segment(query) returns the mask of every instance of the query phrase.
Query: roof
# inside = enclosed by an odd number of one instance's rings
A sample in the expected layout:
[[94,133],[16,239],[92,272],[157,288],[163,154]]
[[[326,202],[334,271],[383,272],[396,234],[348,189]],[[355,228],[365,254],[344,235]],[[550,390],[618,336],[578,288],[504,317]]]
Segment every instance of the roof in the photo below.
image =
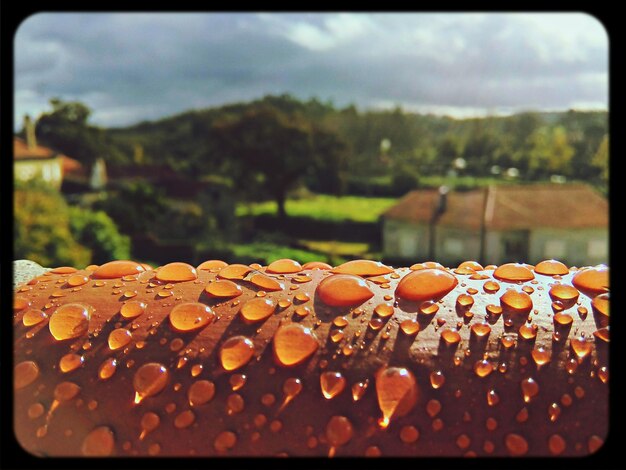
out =
[[36,145],[33,147],[29,147],[27,143],[22,139],[18,137],[14,137],[14,160],[37,159],[43,159],[54,158],[58,156],[58,153],[47,147]]
[[[478,230],[484,217],[486,228],[494,230],[528,229],[540,227],[561,228],[583,228],[608,227],[609,208],[607,199],[601,195],[589,185],[577,183],[565,184],[538,183],[522,185],[492,185],[487,188],[461,192],[450,191],[447,196],[446,210],[437,221],[438,225],[467,229]],[[435,189],[411,191],[396,204],[381,215],[385,218],[420,223],[429,223],[435,212],[439,199],[439,191]]]

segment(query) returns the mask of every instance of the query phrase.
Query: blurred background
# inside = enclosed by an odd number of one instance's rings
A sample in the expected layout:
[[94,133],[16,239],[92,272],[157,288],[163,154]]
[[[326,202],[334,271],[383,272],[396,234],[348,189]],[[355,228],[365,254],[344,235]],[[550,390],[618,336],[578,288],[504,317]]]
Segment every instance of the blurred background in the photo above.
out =
[[80,268],[116,259],[132,259],[157,266],[176,260],[196,265],[208,259],[265,264],[281,258],[337,264],[356,258],[377,259],[397,266],[432,260],[451,266],[472,259],[485,265],[516,261],[534,263],[551,257],[578,266],[608,263],[608,38],[599,20],[585,14],[277,13],[166,13],[47,13],[31,16],[21,24],[15,36],[14,199],[14,259],[27,258],[49,267],[68,265]]

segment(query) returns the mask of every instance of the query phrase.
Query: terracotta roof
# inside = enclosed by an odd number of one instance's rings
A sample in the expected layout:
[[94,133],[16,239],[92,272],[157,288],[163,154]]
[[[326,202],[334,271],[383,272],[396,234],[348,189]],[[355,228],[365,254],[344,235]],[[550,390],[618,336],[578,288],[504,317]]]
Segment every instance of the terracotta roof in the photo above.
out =
[[14,160],[33,159],[40,159],[55,158],[59,153],[47,147],[37,145],[31,148],[27,144],[24,140],[18,137],[14,137]]
[[[450,191],[447,196],[447,208],[437,223],[441,225],[475,230],[479,228],[484,214],[486,227],[493,230],[527,229],[539,227],[572,228],[608,227],[608,201],[591,187],[584,184],[530,184],[526,185],[493,185],[487,188],[463,192]],[[429,223],[438,205],[439,195],[438,189],[412,191],[406,195],[395,205],[382,214],[384,218],[425,223]]]
[[62,167],[64,176],[67,175],[74,175],[84,177],[88,176],[84,166],[78,161],[72,158],[62,155]]

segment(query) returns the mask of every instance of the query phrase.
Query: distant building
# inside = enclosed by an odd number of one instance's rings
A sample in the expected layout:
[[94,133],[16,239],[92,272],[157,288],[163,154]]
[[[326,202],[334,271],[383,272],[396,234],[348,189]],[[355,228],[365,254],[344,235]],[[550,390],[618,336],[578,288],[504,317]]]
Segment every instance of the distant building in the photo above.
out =
[[431,260],[454,267],[463,260],[475,260],[485,264],[501,264],[507,262],[524,262],[533,264],[545,259],[557,259],[571,266],[582,266],[608,263],[608,201],[590,186],[583,184],[530,184],[526,185],[493,185],[483,189],[460,192],[433,189],[411,191],[382,215],[383,257],[392,262],[415,262]]

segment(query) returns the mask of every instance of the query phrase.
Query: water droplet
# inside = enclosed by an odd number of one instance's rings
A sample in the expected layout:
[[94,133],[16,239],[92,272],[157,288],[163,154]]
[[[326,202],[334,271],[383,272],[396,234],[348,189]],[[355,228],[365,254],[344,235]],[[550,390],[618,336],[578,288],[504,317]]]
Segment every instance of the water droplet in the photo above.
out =
[[61,306],[51,315],[49,323],[49,329],[54,338],[58,340],[64,340],[79,337],[86,333],[88,329],[92,311],[92,307],[78,303],[69,303]]
[[108,338],[108,345],[111,350],[117,350],[123,348],[131,342],[132,338],[132,333],[128,330],[124,328],[118,328],[111,331]]
[[598,369],[597,374],[598,378],[602,381],[601,382],[605,384],[608,383],[609,377],[609,372],[607,366],[603,366]]
[[169,379],[169,373],[166,367],[162,364],[153,362],[142,365],[136,372],[133,379],[133,385],[136,393],[135,396],[134,403],[138,404],[147,397],[153,396],[161,392],[165,387]]
[[14,369],[14,389],[18,390],[27,386],[34,382],[38,378],[39,374],[39,368],[37,364],[33,361],[24,361],[17,364]]
[[109,379],[115,372],[117,367],[117,360],[114,358],[108,358],[100,365],[98,373],[99,378],[103,380]]
[[267,291],[278,291],[284,289],[284,285],[273,279],[263,274],[258,273],[251,275],[250,282],[256,286]]
[[496,317],[502,314],[502,307],[497,305],[492,304],[488,304],[485,308],[487,314],[493,317]]
[[595,267],[583,269],[575,274],[572,279],[573,284],[579,291],[592,298],[598,295],[609,291],[609,268],[603,264]]
[[40,403],[32,403],[34,404],[30,405],[27,411],[28,417],[31,419],[35,419],[41,417],[45,411],[45,410],[44,406]]
[[250,361],[254,354],[254,345],[251,339],[240,335],[231,337],[224,342],[220,350],[220,359],[222,367],[226,370],[229,371],[235,370],[242,367]]
[[446,379],[442,371],[441,370],[437,370],[430,373],[430,382],[433,389],[437,389],[441,388],[444,384]]
[[108,426],[100,426],[90,431],[82,442],[81,451],[82,455],[90,457],[104,457],[112,455],[115,449],[115,439],[113,431]]
[[43,321],[48,318],[48,315],[40,309],[28,309],[24,314],[22,318],[22,322],[24,326],[28,327],[37,325]]
[[400,324],[400,328],[403,333],[409,336],[411,336],[415,335],[419,332],[420,328],[419,322],[415,320],[411,319],[403,320]]
[[536,364],[538,370],[544,365],[550,361],[551,357],[550,351],[541,346],[534,349],[531,353],[532,357]]
[[445,342],[447,345],[451,345],[459,343],[461,339],[459,332],[455,329],[449,328],[447,328],[441,331],[441,337]]
[[208,380],[198,380],[191,385],[188,391],[187,396],[190,406],[199,406],[204,404],[210,401],[213,397],[215,393],[215,387],[214,383]]
[[490,389],[487,393],[487,402],[489,406],[494,406],[496,405],[500,402],[500,398],[496,391],[492,389]]
[[568,267],[560,261],[552,259],[541,261],[541,262],[535,265],[534,269],[535,273],[549,276],[560,275],[565,275],[569,273]]
[[299,272],[303,270],[303,268],[301,264],[291,259],[280,259],[270,263],[267,267],[266,272],[270,273],[279,274],[291,274]]
[[502,281],[509,282],[526,282],[534,279],[534,274],[529,268],[522,264],[518,263],[507,263],[500,266],[494,270],[493,275],[496,278]]
[[394,314],[394,309],[393,305],[386,303],[383,303],[379,304],[375,307],[374,312],[379,316],[383,318],[391,317],[390,316]]
[[472,296],[467,294],[461,294],[457,297],[456,301],[456,305],[458,309],[465,310],[470,309],[474,304],[474,300]]
[[524,402],[528,403],[537,395],[539,391],[539,387],[535,380],[531,376],[522,380],[521,385],[522,393]]
[[528,409],[524,406],[516,415],[516,421],[520,423],[524,423],[528,420],[529,414]]
[[123,260],[109,262],[102,265],[97,268],[92,272],[91,277],[94,279],[110,279],[121,278],[124,276],[138,274],[144,272],[145,268],[140,264],[132,261]]
[[525,292],[510,288],[500,297],[500,301],[502,309],[508,309],[515,313],[526,315],[531,311],[533,304],[531,297]]
[[68,353],[61,358],[59,362],[59,368],[63,373],[67,373],[77,369],[84,363],[84,357],[80,355],[73,353]]
[[195,414],[190,410],[185,410],[178,414],[174,420],[174,426],[179,429],[185,428],[191,425],[195,420]]
[[229,265],[225,262],[221,260],[209,260],[204,262],[197,266],[196,270],[202,270],[213,271],[221,269]]
[[120,313],[124,318],[129,319],[135,318],[143,314],[147,306],[148,305],[144,302],[136,300],[131,300],[133,301],[128,301],[124,303],[120,309]]
[[478,338],[483,338],[487,337],[490,333],[491,332],[491,328],[488,323],[484,322],[477,322],[472,324],[471,329],[472,333]]
[[372,318],[368,324],[369,328],[370,328],[375,331],[376,331],[380,330],[383,326],[384,325],[384,321],[380,318],[376,317],[378,318]]
[[452,290],[458,283],[457,277],[444,270],[436,268],[426,268],[419,270],[410,272],[400,280],[395,292],[395,295],[406,300],[419,302],[428,301],[436,301],[442,298]]
[[512,456],[520,456],[525,455],[528,451],[528,444],[526,440],[523,436],[514,433],[506,434],[505,440],[505,444],[507,449]]
[[549,406],[548,411],[548,415],[551,422],[555,422],[557,420],[561,413],[561,409],[557,403],[553,403]]
[[317,286],[316,293],[325,304],[339,307],[357,305],[362,303],[369,299],[374,295],[363,278],[349,274],[333,274],[322,280]]
[[400,437],[401,441],[407,444],[413,443],[417,441],[419,437],[419,431],[415,426],[411,425],[404,425],[400,431]]
[[346,385],[346,380],[340,372],[327,371],[320,374],[320,383],[321,389],[323,394],[326,399],[331,399],[335,397],[343,391]]
[[492,363],[486,359],[477,361],[474,365],[474,371],[477,376],[483,378],[489,375],[493,371],[494,367]]
[[392,418],[403,416],[410,412],[417,402],[418,389],[416,380],[414,376],[408,369],[399,367],[389,367],[380,369],[376,375],[376,388],[379,407],[382,413],[382,417],[377,423],[383,428],[387,428]]
[[170,322],[174,329],[183,332],[196,330],[204,327],[211,323],[215,320],[215,314],[209,306],[198,302],[189,302],[185,303],[179,304],[172,309],[169,315]]
[[537,334],[538,330],[538,329],[537,325],[533,324],[525,323],[519,329],[519,336],[526,340],[531,340],[535,338]]
[[560,312],[559,312],[554,315],[553,319],[555,323],[563,327],[568,326],[572,324],[573,320],[572,316],[566,313]]
[[68,286],[73,287],[77,287],[85,284],[88,282],[89,278],[88,276],[81,274],[77,274],[70,276],[67,280],[67,282]]
[[365,393],[369,385],[369,379],[365,379],[367,380],[357,382],[353,384],[351,388],[352,396],[353,401],[357,401],[361,399]]
[[294,312],[298,317],[303,318],[307,316],[311,313],[311,308],[306,306],[298,306],[294,311]]
[[333,456],[336,448],[346,444],[353,436],[353,427],[349,419],[344,416],[340,416],[334,415],[329,421],[326,427],[325,436],[331,447],[329,454],[329,458]]
[[554,301],[560,301],[567,308],[571,307],[578,300],[579,296],[579,291],[571,285],[565,284],[555,284],[549,289],[549,294],[550,298]]
[[291,366],[299,364],[303,362],[307,359],[318,349],[319,345],[318,341],[315,335],[311,330],[298,323],[288,323],[280,326],[274,334],[273,343],[273,349],[275,357],[279,364],[286,366]]
[[76,383],[65,381],[60,383],[55,387],[54,392],[54,398],[59,402],[69,401],[75,397],[80,392],[81,388]]
[[579,363],[580,363],[587,357],[591,354],[592,348],[592,339],[581,336],[578,337],[572,338],[570,342],[571,348],[575,355]]
[[558,434],[554,434],[549,437],[548,444],[549,451],[553,455],[559,455],[563,453],[566,447],[566,443],[563,437]]
[[471,439],[466,434],[462,434],[457,437],[456,442],[457,446],[461,449],[466,449],[470,446],[471,442]]
[[154,430],[159,426],[160,422],[160,416],[153,412],[146,412],[142,417],[140,423],[142,430],[139,439],[142,440],[144,439],[146,435]]
[[283,384],[283,390],[284,396],[283,401],[278,411],[279,412],[283,410],[293,399],[301,393],[303,386],[301,380],[297,378],[292,377],[285,380]]
[[361,260],[352,260],[342,264],[333,269],[332,272],[338,274],[350,274],[358,276],[378,276],[394,272],[393,269],[377,261],[360,259]]
[[180,262],[172,262],[160,267],[157,272],[155,278],[158,280],[165,282],[176,282],[196,280],[198,276],[196,269],[192,266],[186,263]]
[[237,437],[235,433],[231,431],[222,431],[216,438],[214,442],[214,448],[220,453],[226,452],[231,449],[235,446],[237,441]]
[[598,295],[594,297],[591,303],[592,309],[595,313],[600,315],[600,316],[605,318],[605,322],[608,322],[609,314],[609,293],[604,293]]
[[426,407],[427,414],[432,418],[434,418],[441,411],[442,407],[440,400],[432,399],[427,402]]
[[484,283],[483,288],[486,293],[488,293],[492,294],[496,292],[500,289],[500,285],[495,281],[491,280],[489,280]]
[[249,300],[243,304],[240,310],[241,316],[248,322],[257,322],[265,320],[273,314],[276,309],[276,305],[273,299],[257,297]]

